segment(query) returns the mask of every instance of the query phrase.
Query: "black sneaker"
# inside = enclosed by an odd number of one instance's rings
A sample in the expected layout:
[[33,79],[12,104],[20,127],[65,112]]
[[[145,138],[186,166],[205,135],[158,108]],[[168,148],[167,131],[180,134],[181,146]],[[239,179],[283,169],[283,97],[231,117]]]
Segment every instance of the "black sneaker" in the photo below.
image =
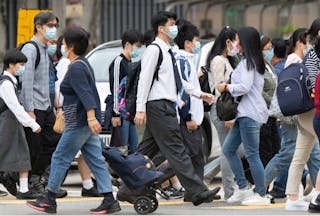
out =
[[95,187],[93,187],[89,189],[82,188],[81,196],[86,197],[103,197],[103,194],[99,193]]
[[16,196],[17,194],[17,192],[16,181],[12,180],[11,178],[7,176],[3,176],[1,179],[1,182],[6,189],[11,195]]
[[54,202],[50,202],[46,196],[40,196],[42,197],[38,197],[36,201],[27,201],[26,205],[38,211],[49,213],[56,213],[56,211],[57,205],[55,201]]
[[219,192],[220,188],[221,187],[217,187],[212,190],[208,190],[196,195],[197,196],[193,197],[192,201],[193,205],[197,206],[203,203],[207,203],[212,202],[216,194]]
[[121,209],[118,201],[114,201],[113,203],[106,203],[102,201],[102,202],[97,208],[93,209],[90,210],[90,213],[93,214],[108,214],[120,211]]
[[30,190],[24,193],[20,192],[17,193],[16,198],[19,199],[35,199],[41,195],[37,193],[34,193],[34,192]]
[[184,197],[184,191],[182,189],[178,190],[172,186],[171,185],[163,189],[165,193],[169,196],[174,199],[179,199],[183,197]]
[[269,193],[273,198],[285,198],[286,196],[286,194],[285,193],[281,191],[276,189],[272,189]]
[[68,195],[67,190],[63,189],[60,188],[58,193],[56,194],[56,198],[63,198],[67,196]]
[[3,196],[7,196],[9,194],[5,191],[0,190],[0,197]]

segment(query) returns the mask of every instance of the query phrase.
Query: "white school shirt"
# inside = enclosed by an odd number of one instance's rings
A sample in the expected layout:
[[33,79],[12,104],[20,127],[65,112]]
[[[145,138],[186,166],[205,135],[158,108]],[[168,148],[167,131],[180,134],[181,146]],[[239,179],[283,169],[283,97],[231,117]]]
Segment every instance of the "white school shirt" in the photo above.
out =
[[[193,62],[194,62],[195,54],[182,50],[178,50],[177,52],[177,56],[176,57],[180,56],[184,56],[187,60],[190,66],[190,74],[188,77],[188,68],[189,67],[185,66],[185,70],[182,72],[181,70],[179,61],[177,61],[178,68],[181,73],[185,73],[185,75],[189,83],[194,86],[194,87],[200,91],[201,91],[201,89],[198,77],[196,68]],[[191,115],[191,119],[196,122],[197,125],[201,125],[202,121],[203,121],[204,113],[203,101],[197,97],[193,96],[190,96],[190,108],[189,112]]]
[[[19,102],[15,92],[14,85],[8,80],[4,80],[0,86],[0,98],[2,98],[5,103],[10,111],[14,114],[18,121],[25,127],[29,127],[31,128],[33,132],[37,131],[40,127],[38,123],[32,118],[30,116],[25,110],[24,108]],[[10,77],[15,84],[17,84],[17,81],[15,77],[10,73],[6,71],[4,71],[3,75],[6,75]]]
[[57,81],[55,83],[55,94],[58,96],[59,100],[59,107],[62,107],[63,103],[64,96],[60,93],[60,87],[61,83],[63,80],[67,72],[68,68],[70,64],[70,60],[68,58],[62,57],[56,66],[57,74]]
[[[139,79],[137,96],[136,107],[137,112],[146,112],[146,105],[147,101],[160,100],[164,99],[173,102],[177,102],[178,96],[175,81],[172,61],[171,56],[169,53],[170,45],[165,42],[160,38],[156,37],[154,43],[158,44],[161,48],[163,59],[158,72],[158,80],[154,80],[152,87],[151,86],[152,80],[156,66],[158,61],[159,53],[159,48],[154,45],[149,45],[144,52],[141,62],[141,70]],[[186,93],[198,97],[203,93],[181,78],[182,84]]]

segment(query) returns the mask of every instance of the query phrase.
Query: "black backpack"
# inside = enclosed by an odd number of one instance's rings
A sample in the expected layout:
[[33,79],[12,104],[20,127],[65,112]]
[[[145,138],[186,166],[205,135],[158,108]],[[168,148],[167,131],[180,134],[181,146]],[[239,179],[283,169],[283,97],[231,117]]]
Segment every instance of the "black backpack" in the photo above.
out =
[[39,47],[35,41],[29,40],[31,41],[28,41],[24,43],[19,44],[19,46],[17,47],[21,52],[23,48],[26,44],[28,44],[29,43],[34,45],[36,49],[37,54],[35,64],[35,69],[37,68],[40,62],[40,51]]
[[[0,114],[8,109],[8,108],[3,99],[1,97],[0,99]],[[9,81],[15,86],[14,82],[12,80],[9,76],[3,75],[1,75],[0,78],[0,86],[4,80],[8,80]]]
[[[214,89],[212,93],[211,91],[209,83],[208,73],[210,72],[204,65],[203,67],[202,65],[201,70],[203,73],[203,74],[199,79],[199,81],[201,89],[202,92],[211,93],[214,95],[215,94],[215,90]],[[209,105],[207,102],[203,102],[204,108],[204,112],[208,112],[211,110],[211,106],[213,105]]]
[[[134,62],[130,63],[129,68],[130,69],[127,76],[127,81],[125,87],[125,100],[126,108],[129,113],[131,117],[134,117],[136,112],[136,104],[138,85],[140,72],[141,70],[141,63],[140,61],[138,62]],[[151,90],[154,80],[158,80],[158,72],[161,64],[163,60],[163,57],[161,49],[158,44],[153,43],[150,45],[154,45],[158,47],[160,52],[159,51],[159,56],[154,74],[152,81],[152,83],[150,89]]]

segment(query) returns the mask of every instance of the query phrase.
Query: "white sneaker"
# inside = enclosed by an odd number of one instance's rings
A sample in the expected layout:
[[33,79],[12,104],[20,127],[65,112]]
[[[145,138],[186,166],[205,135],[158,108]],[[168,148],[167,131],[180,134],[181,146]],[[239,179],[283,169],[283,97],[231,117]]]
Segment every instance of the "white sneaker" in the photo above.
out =
[[253,195],[253,191],[251,189],[249,190],[245,189],[247,190],[235,190],[232,196],[228,199],[227,198],[227,203],[231,203],[240,202]]
[[258,193],[254,193],[253,195],[247,198],[241,202],[242,205],[246,205],[250,206],[251,205],[270,205],[271,203],[270,199],[266,196],[260,196]]
[[307,202],[311,202],[312,198],[317,194],[315,189],[312,189],[311,193],[310,193],[307,195],[303,197],[303,200]]
[[308,209],[309,204],[303,200],[301,199],[295,200],[297,201],[292,201],[289,199],[286,200],[285,210],[292,211],[307,211]]

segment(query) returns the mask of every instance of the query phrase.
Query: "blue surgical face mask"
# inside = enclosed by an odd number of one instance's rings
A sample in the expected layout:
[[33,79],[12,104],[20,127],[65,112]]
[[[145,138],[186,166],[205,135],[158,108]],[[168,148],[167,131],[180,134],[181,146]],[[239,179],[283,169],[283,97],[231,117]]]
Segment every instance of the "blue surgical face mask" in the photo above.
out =
[[270,63],[272,58],[274,54],[273,48],[271,48],[267,50],[265,54],[265,60],[269,63]]
[[65,51],[65,45],[62,45],[60,51],[63,56],[63,57],[68,58],[68,52]]
[[15,72],[15,76],[21,76],[25,71],[25,66],[24,65],[20,65],[19,69],[16,71]]
[[44,35],[47,40],[51,40],[56,38],[56,34],[57,30],[56,27],[49,28],[49,26],[46,30],[45,35]]
[[169,26],[169,32],[168,30],[167,34],[172,40],[176,38],[174,37],[176,37],[178,33],[178,29],[177,25],[172,25],[174,26]]
[[48,45],[47,52],[48,50],[48,54],[52,56],[53,55],[56,53],[57,45],[55,44],[51,45]]
[[193,54],[197,54],[200,53],[201,49],[201,44],[198,40],[196,43],[196,45],[193,49],[192,47],[192,52]]
[[130,53],[131,58],[137,58],[141,56],[141,47],[137,47],[135,45],[133,49]]

